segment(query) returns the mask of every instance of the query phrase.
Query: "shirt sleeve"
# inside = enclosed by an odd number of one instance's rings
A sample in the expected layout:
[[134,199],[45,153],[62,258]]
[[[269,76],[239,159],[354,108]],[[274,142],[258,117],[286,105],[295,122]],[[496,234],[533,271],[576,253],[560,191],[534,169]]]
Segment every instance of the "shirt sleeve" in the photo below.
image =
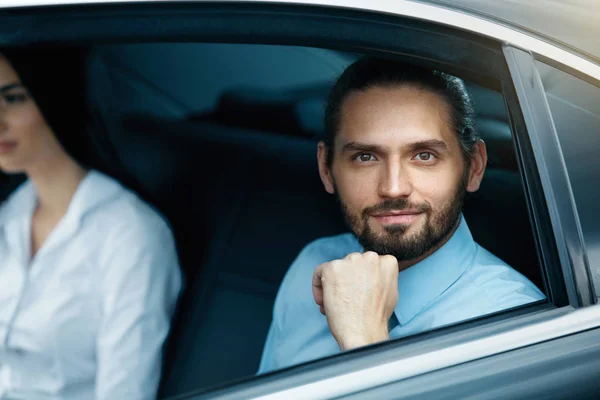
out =
[[[296,277],[308,267],[307,271],[312,277],[311,265],[318,266],[313,259],[312,254],[315,246],[314,242],[304,247],[290,266],[282,282],[278,291],[273,309],[273,316],[263,350],[260,365],[257,374],[263,374],[277,369],[282,367],[277,361],[278,359],[287,358],[287,351],[286,340],[290,342],[288,333],[290,329],[285,323],[286,319],[283,311],[288,309],[287,304],[290,293],[290,288],[293,292],[296,288]],[[307,288],[312,292],[312,286]],[[311,296],[310,301],[312,301],[312,295]]]
[[277,369],[274,357],[275,357],[274,350],[277,345],[278,339],[278,334],[276,325],[275,321],[272,321],[270,326],[265,344],[263,351],[261,360],[259,368],[257,374],[263,374],[271,371]]
[[[324,328],[329,332],[326,320],[320,313],[318,307],[314,301],[312,289],[312,278],[315,268],[321,263],[341,258],[354,251],[361,251],[360,245],[350,233],[336,236],[318,239],[310,243],[303,248],[289,268],[279,288],[273,309],[273,317],[264,347],[258,372],[260,374],[283,368],[328,354],[325,350],[314,350],[315,343]],[[329,335],[334,345],[333,349],[338,349],[337,342]]]
[[298,270],[299,261],[302,257],[303,251],[291,265],[278,291],[273,309],[273,316],[262,353],[259,369],[257,374],[263,374],[281,368],[277,360],[282,356],[281,353],[287,351],[282,338],[290,339],[285,330],[284,332],[284,316],[282,310],[286,308],[286,304],[288,296],[288,289],[293,282]]
[[107,241],[106,253],[101,259],[102,318],[97,340],[97,369],[95,395],[97,400],[120,399],[155,399],[160,378],[163,345],[169,331],[171,318],[181,287],[181,276],[173,237],[166,224],[148,224],[144,223],[113,230]]

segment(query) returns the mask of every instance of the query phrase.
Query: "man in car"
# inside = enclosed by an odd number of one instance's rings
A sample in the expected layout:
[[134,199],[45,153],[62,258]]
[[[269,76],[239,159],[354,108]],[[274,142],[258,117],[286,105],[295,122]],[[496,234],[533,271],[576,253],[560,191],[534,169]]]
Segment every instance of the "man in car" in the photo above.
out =
[[263,353],[259,373],[265,372],[393,338],[398,338],[543,299],[544,295],[526,278],[475,242],[461,213],[465,193],[477,191],[484,176],[487,160],[486,145],[477,135],[473,105],[462,81],[450,75],[392,61],[366,58],[351,65],[341,76],[331,92],[325,115],[325,136],[318,146],[319,172],[326,191],[336,196],[352,233],[316,240],[303,249],[288,271],[277,296],[271,325]]

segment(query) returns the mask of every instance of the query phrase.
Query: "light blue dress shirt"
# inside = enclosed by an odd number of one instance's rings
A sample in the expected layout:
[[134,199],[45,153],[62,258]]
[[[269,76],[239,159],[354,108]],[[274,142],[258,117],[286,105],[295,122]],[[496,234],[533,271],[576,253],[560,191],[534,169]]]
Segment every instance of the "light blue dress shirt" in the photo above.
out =
[[[479,245],[474,241],[466,222],[461,215],[461,222],[451,238],[439,249],[429,257],[407,269],[400,272],[398,280],[399,298],[394,314],[397,322],[390,332],[390,338],[394,339],[430,330],[510,308],[545,299],[544,294],[525,277]],[[321,314],[313,299],[312,286],[312,276],[316,267],[325,262],[343,258],[350,253],[364,251],[354,235],[350,233],[316,240],[303,249],[288,271],[279,290],[274,307],[273,318],[263,352],[259,373],[262,373],[338,353],[339,347],[329,330],[326,317]]]

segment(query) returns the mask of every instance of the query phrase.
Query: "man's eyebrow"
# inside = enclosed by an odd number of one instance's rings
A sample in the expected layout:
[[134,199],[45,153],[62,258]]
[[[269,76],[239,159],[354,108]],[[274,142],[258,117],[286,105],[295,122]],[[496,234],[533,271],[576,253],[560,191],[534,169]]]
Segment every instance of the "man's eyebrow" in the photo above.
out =
[[434,139],[430,140],[427,140],[415,142],[410,144],[409,146],[412,151],[416,151],[422,149],[428,149],[426,148],[434,149],[438,151],[448,151],[449,149],[447,143],[441,140]]
[[8,91],[12,89],[23,87],[24,86],[20,83],[11,83],[4,86],[0,87],[0,93],[3,93]]
[[383,147],[376,145],[365,143],[357,142],[353,141],[347,143],[342,146],[342,152],[349,151],[357,151],[372,152],[376,153],[383,152]]
[[[445,141],[434,139],[429,140],[425,140],[411,143],[407,146],[410,152],[416,151],[420,149],[433,149],[439,151],[444,152],[449,150],[448,146]],[[377,145],[365,143],[357,142],[353,141],[347,143],[342,146],[342,152],[349,151],[361,151],[366,152],[381,153],[385,151],[384,147]]]

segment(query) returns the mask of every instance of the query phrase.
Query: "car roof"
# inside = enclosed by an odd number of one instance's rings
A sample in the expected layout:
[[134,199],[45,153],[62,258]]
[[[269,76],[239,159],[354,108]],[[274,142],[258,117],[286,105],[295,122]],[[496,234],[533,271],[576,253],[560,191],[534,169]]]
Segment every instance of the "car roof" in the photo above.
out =
[[600,33],[600,8],[597,0],[531,0],[527,1],[515,0],[421,0],[426,3],[435,4],[474,14],[534,33],[559,43],[591,58],[600,63],[600,42],[596,39]]
[[[314,6],[325,6],[390,14],[438,23],[492,38],[535,53],[580,72],[600,82],[600,59],[585,51],[578,50],[577,46],[566,44],[567,36],[548,35],[548,28],[543,31],[534,27],[544,25],[549,2],[554,4],[556,0],[538,0],[533,3],[530,13],[541,15],[541,17],[531,18],[532,23],[527,26],[524,21],[515,17],[517,13],[513,11],[509,12],[507,7],[502,8],[503,13],[493,14],[489,4],[494,2],[490,0],[479,1],[471,0],[427,0],[423,1],[397,0],[373,0],[367,3],[363,0],[221,0],[220,3],[287,4]],[[5,0],[0,4],[0,9],[24,7],[62,5],[156,3],[169,3],[167,0]],[[562,23],[562,17],[574,24],[574,14],[553,16]],[[191,3],[216,3],[210,0],[187,0]],[[505,0],[497,3],[510,4],[512,0]],[[595,37],[590,34],[590,42]],[[519,11],[523,8],[519,2]],[[567,4],[574,2],[566,0]]]

